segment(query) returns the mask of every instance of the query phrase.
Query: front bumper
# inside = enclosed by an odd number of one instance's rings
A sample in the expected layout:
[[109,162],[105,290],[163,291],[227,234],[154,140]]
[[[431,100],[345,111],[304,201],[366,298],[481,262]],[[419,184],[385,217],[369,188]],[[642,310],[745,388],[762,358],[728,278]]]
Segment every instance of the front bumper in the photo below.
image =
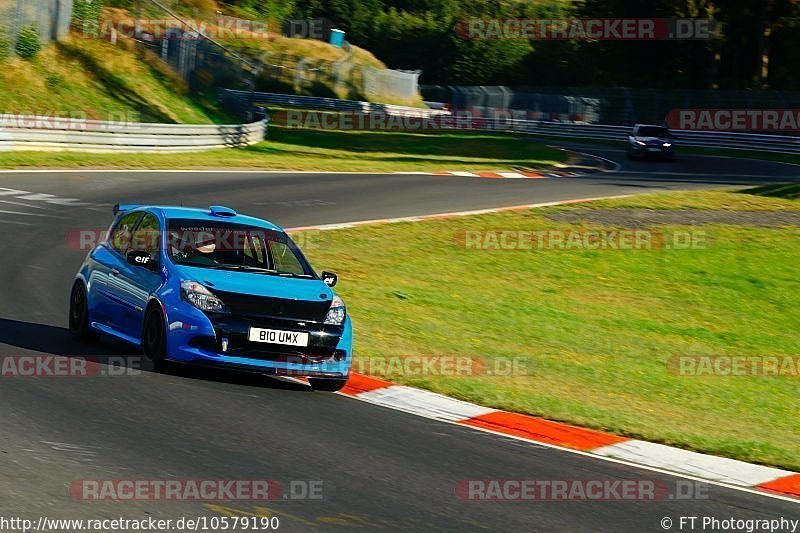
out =
[[675,152],[673,147],[664,147],[660,145],[649,145],[643,146],[630,144],[628,150],[628,154],[638,157],[659,157],[670,158],[674,157]]
[[[349,315],[341,327],[324,325],[317,322],[293,320],[280,318],[236,316],[210,316],[187,304],[168,310],[170,320],[167,341],[168,359],[178,362],[235,368],[259,372],[271,375],[339,378],[349,376],[352,360],[352,325]],[[309,342],[307,347],[251,342],[247,339],[249,327],[266,328],[309,333]]]

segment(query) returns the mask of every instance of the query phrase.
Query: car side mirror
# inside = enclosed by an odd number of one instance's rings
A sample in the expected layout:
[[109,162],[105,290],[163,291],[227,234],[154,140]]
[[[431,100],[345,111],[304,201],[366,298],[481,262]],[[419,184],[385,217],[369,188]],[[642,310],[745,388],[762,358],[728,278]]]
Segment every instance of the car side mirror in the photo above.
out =
[[327,286],[331,287],[335,286],[338,280],[338,276],[332,272],[324,271],[321,275],[322,280]]
[[145,268],[154,272],[158,270],[158,261],[151,256],[148,252],[136,250],[127,251],[126,258],[128,263],[132,265]]

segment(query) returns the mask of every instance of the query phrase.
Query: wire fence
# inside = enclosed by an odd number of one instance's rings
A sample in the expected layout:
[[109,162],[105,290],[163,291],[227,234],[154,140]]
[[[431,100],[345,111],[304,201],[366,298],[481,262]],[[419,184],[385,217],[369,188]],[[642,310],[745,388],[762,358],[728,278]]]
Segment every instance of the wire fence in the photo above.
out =
[[214,88],[225,87],[328,97],[361,98],[376,100],[383,98],[410,102],[418,98],[418,81],[419,73],[376,68],[354,63],[349,54],[339,61],[332,61],[301,56],[284,52],[245,53],[246,63],[237,59],[208,40],[201,38],[185,38],[178,32],[172,32],[173,38],[168,37],[140,42],[169,63],[189,84],[194,91],[204,92]]
[[[285,20],[281,26],[266,20],[246,20],[210,12],[200,13],[196,16],[183,16],[173,0],[137,0],[132,13],[137,20],[134,38],[169,63],[189,84],[195,92],[205,92],[220,87],[228,87],[329,97],[381,99],[412,102],[419,99],[418,86],[419,71],[403,71],[375,68],[355,60],[355,50],[345,40],[342,57],[336,60],[290,53],[285,49],[267,44],[281,33],[288,35],[298,26],[321,28],[318,35],[305,37],[325,41],[332,30],[326,27],[321,20]],[[109,38],[101,31],[99,37]],[[263,39],[265,46],[258,45]]]
[[40,37],[40,40],[44,43],[65,37],[69,31],[72,12],[72,0],[0,0],[0,36],[12,50],[21,29],[25,27],[35,27]]
[[668,113],[676,109],[794,109],[800,107],[800,93],[787,91],[713,90],[676,90],[629,88],[622,87],[593,89],[564,87],[512,88],[500,86],[438,86],[422,85],[421,90],[424,100],[449,103],[454,110],[467,111],[477,115],[490,116],[498,111],[508,111],[513,118],[529,120],[543,120],[598,124],[632,125],[638,123],[663,124]]

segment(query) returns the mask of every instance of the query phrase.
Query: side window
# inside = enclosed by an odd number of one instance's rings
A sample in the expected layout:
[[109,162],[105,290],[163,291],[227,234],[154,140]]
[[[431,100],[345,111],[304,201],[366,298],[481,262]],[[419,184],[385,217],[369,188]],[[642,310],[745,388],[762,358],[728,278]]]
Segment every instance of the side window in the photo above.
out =
[[108,241],[112,248],[122,254],[124,254],[130,242],[135,225],[142,216],[142,212],[134,212],[122,216],[113,230],[110,235]]
[[278,272],[300,275],[306,274],[299,260],[291,250],[287,244],[274,241],[270,241],[270,249],[272,254],[274,267]]
[[160,234],[158,221],[155,216],[150,213],[146,213],[141,221],[132,238],[130,245],[130,250],[135,250],[144,251],[154,255],[159,251],[159,238]]

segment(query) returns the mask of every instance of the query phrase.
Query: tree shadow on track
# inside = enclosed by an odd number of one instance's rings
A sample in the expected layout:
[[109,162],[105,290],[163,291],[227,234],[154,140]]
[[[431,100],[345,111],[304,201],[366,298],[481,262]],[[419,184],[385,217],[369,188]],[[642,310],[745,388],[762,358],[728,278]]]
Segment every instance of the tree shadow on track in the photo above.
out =
[[[104,336],[98,342],[86,343],[75,341],[67,329],[60,327],[8,319],[0,318],[0,346],[0,358],[28,355],[46,355],[82,358],[97,364],[117,367],[124,366],[136,371],[153,372],[146,359],[136,348],[126,343]],[[310,386],[281,380],[256,372],[233,371],[222,368],[209,368],[170,363],[163,373],[191,379],[228,383],[235,385],[301,391],[310,391]],[[16,351],[13,347],[21,349]]]

